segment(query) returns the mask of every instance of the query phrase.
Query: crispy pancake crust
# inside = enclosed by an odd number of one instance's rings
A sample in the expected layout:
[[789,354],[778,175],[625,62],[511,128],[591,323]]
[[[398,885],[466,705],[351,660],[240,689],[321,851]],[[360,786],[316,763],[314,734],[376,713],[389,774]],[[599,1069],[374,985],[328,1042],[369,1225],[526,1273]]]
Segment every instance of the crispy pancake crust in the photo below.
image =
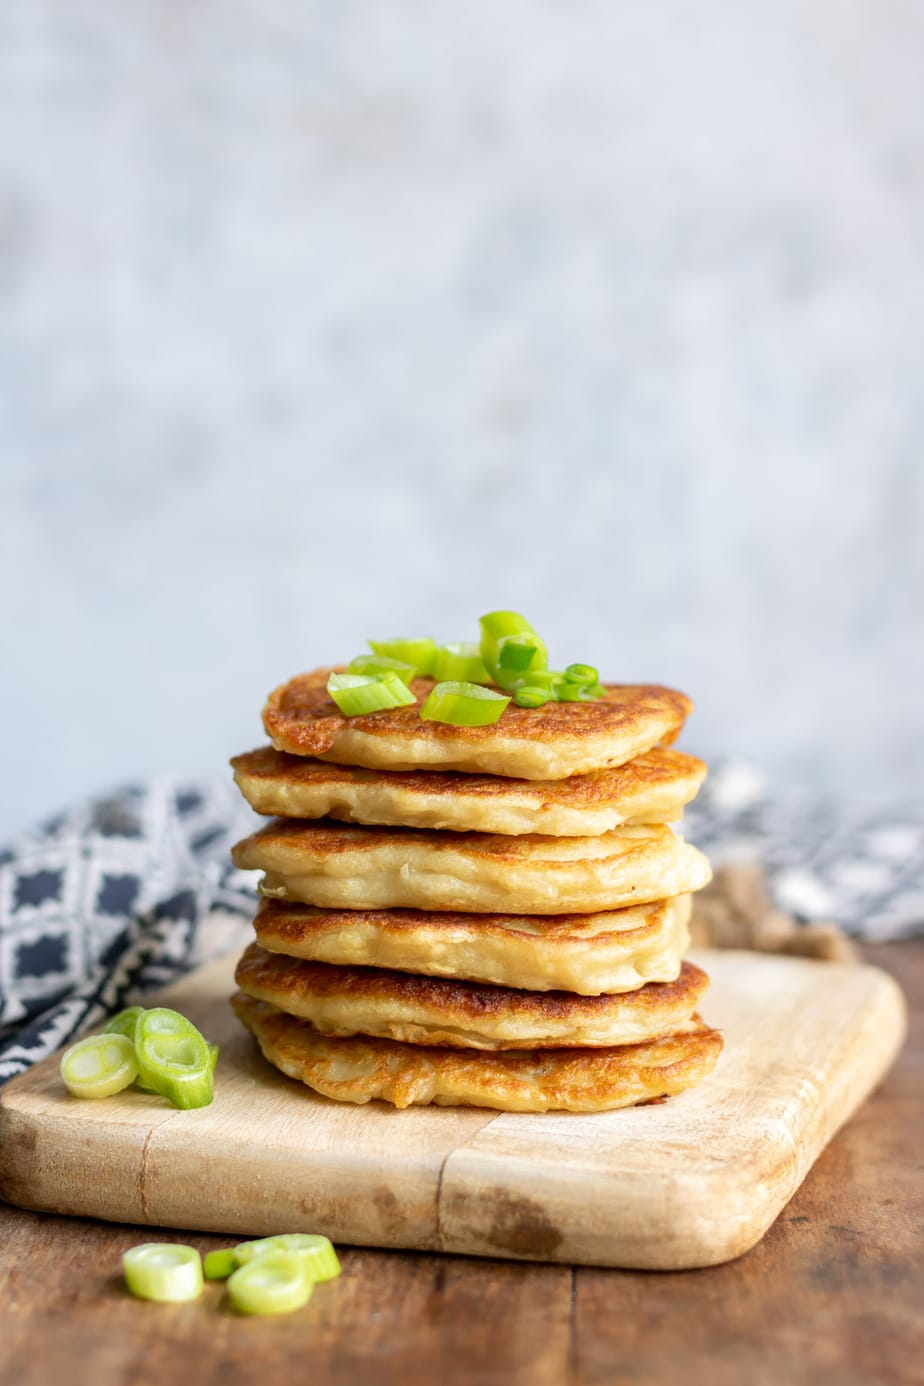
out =
[[675,820],[698,791],[707,773],[704,762],[674,751],[658,749],[646,752],[621,766],[553,781],[530,780],[448,771],[376,771],[330,763],[265,747],[232,758],[234,777],[245,798],[259,814],[310,819],[325,817],[364,824],[517,834],[594,836],[627,821],[667,822]]
[[562,991],[536,992],[374,968],[340,967],[286,957],[251,943],[238,963],[235,979],[241,991],[311,1023],[318,1032],[330,1036],[370,1035],[415,1044],[491,1050],[613,1046],[638,1043],[663,1035],[686,1031],[709,982],[704,972],[685,962],[676,981],[649,984],[629,993],[585,997]]
[[255,1036],[266,1060],[290,1077],[335,1100],[360,1103],[380,1098],[402,1109],[413,1104],[460,1105],[526,1112],[564,1111],[587,1112],[613,1109],[676,1094],[700,1082],[714,1067],[722,1048],[721,1036],[701,1023],[698,1030],[637,1045],[588,1050],[564,1049],[484,1052],[407,1045],[396,1041],[362,1037],[330,1038],[318,1034],[310,1025],[239,992],[231,1000],[236,1014]]
[[258,942],[267,950],[313,961],[352,966],[379,967],[434,976],[454,977],[532,990],[563,990],[583,995],[629,991],[652,981],[669,983],[679,975],[681,959],[689,941],[690,895],[641,906],[589,915],[529,916],[405,910],[322,910],[308,906],[264,901],[253,924]]
[[712,878],[707,858],[663,825],[623,825],[600,837],[580,838],[439,832],[398,828],[375,828],[278,819],[236,845],[231,853],[237,867],[267,872],[259,889],[267,896],[327,907],[358,909],[408,908],[489,913],[511,911],[533,914],[589,913],[657,900],[699,889]]
[[[271,693],[262,713],[265,729],[277,750],[371,768],[416,771],[426,767],[544,780],[562,778],[621,764],[661,743],[668,746],[675,740],[693,704],[682,693],[656,685],[607,685],[607,698],[584,703],[548,703],[537,709],[522,709],[511,703],[494,726],[467,728],[420,720],[418,707],[410,706],[352,718],[345,717],[327,695],[326,684],[332,668],[324,668],[295,677]],[[431,679],[415,679],[410,686],[420,705],[434,686]]]

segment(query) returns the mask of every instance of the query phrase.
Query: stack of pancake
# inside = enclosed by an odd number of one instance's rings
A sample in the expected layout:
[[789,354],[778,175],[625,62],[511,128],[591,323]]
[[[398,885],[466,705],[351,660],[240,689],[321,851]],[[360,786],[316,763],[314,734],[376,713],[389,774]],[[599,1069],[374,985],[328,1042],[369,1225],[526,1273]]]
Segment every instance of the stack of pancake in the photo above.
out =
[[273,744],[233,759],[236,782],[251,805],[274,820],[233,849],[237,866],[264,871],[255,937],[238,964],[233,1006],[273,1065],[317,1091],[338,1100],[482,1106],[515,1111],[596,1111],[658,1099],[688,1089],[712,1069],[722,1041],[696,1014],[708,978],[684,959],[692,892],[709,882],[707,859],[670,828],[706,777],[703,762],[669,749],[691,707],[684,695],[662,687],[606,685],[606,698],[525,708],[509,705],[495,725],[471,728],[420,720],[419,706],[434,685],[428,678],[411,682],[419,705],[346,718],[326,694],[328,668],[295,678],[270,695],[263,722]]

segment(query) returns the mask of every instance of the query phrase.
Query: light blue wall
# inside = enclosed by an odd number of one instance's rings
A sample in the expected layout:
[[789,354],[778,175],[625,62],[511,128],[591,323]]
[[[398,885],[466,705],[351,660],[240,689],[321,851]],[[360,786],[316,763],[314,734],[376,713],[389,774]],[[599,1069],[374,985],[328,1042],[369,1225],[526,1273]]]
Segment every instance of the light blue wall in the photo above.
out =
[[465,639],[484,608],[520,606],[547,632],[556,658],[592,659],[614,679],[676,682],[699,704],[684,744],[709,754],[749,756],[778,777],[887,796],[924,781],[924,391],[924,8],[887,0],[706,3],[587,0],[583,3],[340,4],[18,0],[0,7],[0,578],[3,621],[1,833],[91,788],[160,768],[209,769],[258,740],[261,697],[289,672],[353,653],[367,634],[422,630]]

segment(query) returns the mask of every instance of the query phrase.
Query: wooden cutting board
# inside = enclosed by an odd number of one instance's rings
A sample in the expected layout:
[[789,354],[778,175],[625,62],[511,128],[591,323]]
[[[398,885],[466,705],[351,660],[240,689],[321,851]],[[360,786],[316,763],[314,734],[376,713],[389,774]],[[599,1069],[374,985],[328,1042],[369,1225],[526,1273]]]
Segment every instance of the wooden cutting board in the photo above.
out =
[[731,951],[695,956],[714,979],[704,1010],[709,1022],[724,1030],[726,1048],[713,1074],[698,1089],[662,1104],[587,1116],[502,1114],[477,1109],[356,1107],[322,1098],[272,1070],[228,1009],[234,959],[204,967],[162,995],[222,1045],[214,1104],[200,1111],[178,1112],[155,1097],[132,1090],[99,1103],[70,1098],[51,1058],[7,1085],[0,1096],[0,1197],[25,1208],[246,1236],[309,1229],[347,1243],[634,1268],[677,1269],[714,1265],[738,1256],[757,1242],[785,1205],[826,1143],[879,1082],[900,1047],[906,1021],[903,999],[893,980],[877,969]]

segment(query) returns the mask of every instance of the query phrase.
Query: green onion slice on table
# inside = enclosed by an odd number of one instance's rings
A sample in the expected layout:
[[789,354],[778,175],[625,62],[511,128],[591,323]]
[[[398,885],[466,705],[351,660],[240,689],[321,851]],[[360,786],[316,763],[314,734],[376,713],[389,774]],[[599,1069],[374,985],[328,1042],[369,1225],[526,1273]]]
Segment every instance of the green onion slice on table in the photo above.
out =
[[181,1302],[195,1299],[201,1294],[203,1286],[202,1262],[198,1251],[187,1245],[148,1243],[132,1248],[123,1254],[123,1267],[126,1284],[131,1292],[139,1298],[160,1302]]
[[357,655],[349,662],[348,673],[371,676],[392,673],[396,674],[406,686],[418,674],[418,667],[412,663],[388,656],[373,654]]
[[256,1315],[280,1314],[290,1312],[304,1305],[312,1293],[314,1282],[306,1272],[298,1254],[275,1251],[256,1258],[234,1271],[227,1282],[227,1290],[232,1303],[240,1313]]
[[177,1107],[188,1109],[209,1105],[213,1097],[214,1060],[208,1044],[195,1026],[178,1012],[165,1008],[153,1008],[143,1012],[136,1025],[135,1040],[139,1081],[146,1087],[166,1097]]
[[510,702],[510,697],[491,689],[471,683],[447,681],[436,684],[422,706],[420,713],[421,718],[457,726],[476,727],[495,723]]
[[437,651],[437,645],[435,640],[429,637],[417,638],[406,638],[397,637],[383,640],[369,640],[368,643],[375,654],[394,659],[413,665],[421,675],[431,675]]
[[203,1258],[203,1267],[205,1278],[209,1280],[225,1280],[237,1269],[238,1263],[234,1249],[228,1248],[210,1250]]
[[138,1066],[134,1046],[127,1036],[115,1033],[104,1033],[82,1039],[67,1049],[61,1059],[60,1074],[69,1091],[75,1096],[83,1098],[101,1098],[110,1096],[128,1087],[138,1076]]
[[436,654],[432,669],[432,676],[437,682],[446,681],[454,681],[487,684],[490,680],[490,675],[482,660],[479,645],[473,642],[457,642],[441,646]]
[[327,691],[340,710],[348,717],[414,704],[417,699],[400,677],[393,672],[375,675],[364,675],[345,673],[331,674],[327,683]]
[[314,1282],[321,1282],[336,1278],[340,1273],[340,1266],[335,1249],[328,1238],[319,1234],[292,1233],[276,1235],[238,1245],[233,1251],[238,1265],[246,1265],[260,1257],[280,1252],[295,1255],[301,1260],[305,1271]]

